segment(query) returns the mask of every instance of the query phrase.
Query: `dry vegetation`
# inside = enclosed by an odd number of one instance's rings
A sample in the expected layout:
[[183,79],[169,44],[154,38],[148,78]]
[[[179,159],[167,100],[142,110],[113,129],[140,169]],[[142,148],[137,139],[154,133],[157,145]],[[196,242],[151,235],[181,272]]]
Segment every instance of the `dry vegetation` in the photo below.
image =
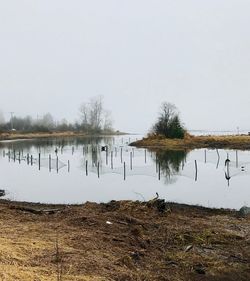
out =
[[43,132],[35,133],[22,133],[16,132],[0,133],[0,140],[8,140],[25,139],[29,139],[44,138],[59,137],[57,138],[63,137],[67,137],[83,135],[83,136],[87,134],[82,134],[69,131],[66,132],[49,132],[41,133]]
[[250,136],[246,135],[218,136],[198,136],[186,135],[184,139],[169,139],[164,137],[156,136],[149,136],[133,143],[131,145],[139,147],[151,147],[155,148],[174,149],[186,149],[209,148],[221,148],[236,149],[245,150],[250,149]]
[[[50,281],[71,280],[130,281],[143,280],[147,281],[162,280],[176,281],[187,280],[239,280],[250,280],[250,218],[238,216],[235,211],[215,210],[168,203],[162,206],[162,202],[153,200],[146,203],[124,201],[105,204],[87,203],[80,206],[50,206],[34,204],[17,203],[5,201],[0,202],[1,215],[0,220],[0,280]],[[48,209],[56,208],[55,212],[43,212]],[[34,213],[34,209],[40,210]]]
[[[43,132],[35,133],[24,133],[16,132],[0,133],[0,141],[7,140],[27,139],[34,139],[49,138],[53,138],[72,137],[83,137],[90,136],[85,133],[81,132],[66,131],[64,132],[47,132],[41,133]],[[112,132],[111,136],[112,135],[125,135],[126,133],[121,132],[117,131],[119,132]]]

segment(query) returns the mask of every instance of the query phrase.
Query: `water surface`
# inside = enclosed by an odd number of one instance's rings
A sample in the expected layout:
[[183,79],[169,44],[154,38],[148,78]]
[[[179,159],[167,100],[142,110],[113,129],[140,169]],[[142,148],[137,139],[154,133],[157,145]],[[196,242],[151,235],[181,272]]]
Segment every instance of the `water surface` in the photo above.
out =
[[250,151],[218,150],[208,150],[200,149],[189,152],[185,151],[151,151],[129,147],[128,143],[135,140],[141,136],[120,136],[118,137],[96,138],[73,138],[55,139],[10,141],[0,143],[0,164],[1,174],[0,189],[7,190],[4,198],[21,201],[51,203],[82,203],[87,201],[102,202],[107,202],[111,200],[151,200],[158,193],[160,197],[169,201],[213,207],[234,208],[238,209],[244,205],[250,205],[250,190],[249,186],[250,176]]

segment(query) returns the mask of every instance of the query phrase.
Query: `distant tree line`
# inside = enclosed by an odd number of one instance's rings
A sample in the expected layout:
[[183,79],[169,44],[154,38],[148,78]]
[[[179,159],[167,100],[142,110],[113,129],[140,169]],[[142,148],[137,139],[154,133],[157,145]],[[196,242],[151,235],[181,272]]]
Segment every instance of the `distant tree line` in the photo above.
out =
[[12,116],[9,121],[5,121],[2,113],[0,110],[0,132],[4,132],[15,131],[27,133],[30,132],[61,132],[66,131],[85,132],[90,134],[111,133],[113,132],[113,124],[110,111],[105,110],[103,104],[103,99],[100,95],[99,97],[92,98],[87,102],[82,104],[79,111],[80,115],[80,120],[71,123],[64,119],[60,121],[55,121],[54,117],[49,112],[40,117],[34,118],[30,116],[20,117]]

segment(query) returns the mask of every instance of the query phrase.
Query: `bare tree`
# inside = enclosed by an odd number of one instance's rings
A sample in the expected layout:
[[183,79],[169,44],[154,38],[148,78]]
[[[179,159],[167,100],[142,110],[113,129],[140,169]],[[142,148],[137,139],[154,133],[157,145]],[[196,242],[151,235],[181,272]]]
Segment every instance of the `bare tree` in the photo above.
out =
[[87,132],[94,133],[99,133],[102,131],[107,130],[111,131],[112,129],[112,124],[111,113],[103,108],[103,98],[102,96],[98,96],[90,99],[90,101],[81,105],[80,110],[81,120],[82,124],[81,125],[83,130],[86,130]]
[[102,119],[103,113],[103,97],[101,96],[97,96],[99,97],[92,98],[90,101],[90,127],[95,131],[99,131],[102,129],[101,126]]
[[104,115],[103,130],[106,132],[111,132],[113,129],[113,121],[111,115],[111,111],[105,110]]

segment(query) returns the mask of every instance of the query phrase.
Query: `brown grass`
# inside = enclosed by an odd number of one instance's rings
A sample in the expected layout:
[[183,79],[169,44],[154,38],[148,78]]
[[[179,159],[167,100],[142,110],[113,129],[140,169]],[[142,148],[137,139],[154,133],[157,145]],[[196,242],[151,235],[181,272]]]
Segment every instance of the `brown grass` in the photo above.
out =
[[[84,137],[89,136],[89,135],[83,132],[76,132],[70,131],[67,131],[63,132],[48,132],[28,133],[12,132],[4,133],[0,133],[0,141],[3,140],[8,140],[27,139],[32,139],[47,138],[51,138],[70,137]],[[126,135],[126,133],[120,132],[115,132],[110,135]]]
[[173,150],[177,149],[181,149],[181,150],[185,149],[208,148],[215,148],[234,149],[245,150],[250,149],[250,136],[246,135],[220,136],[198,136],[186,135],[184,139],[170,139],[158,136],[150,136],[142,139],[131,144],[131,145],[139,147],[149,147],[156,148],[173,149]]
[[[129,281],[178,280],[234,280],[250,280],[250,218],[239,218],[236,212],[221,210],[215,210],[168,203],[167,212],[160,213],[153,204],[127,201],[113,202],[106,204],[87,203],[80,206],[64,206],[63,210],[54,214],[34,214],[12,206],[28,206],[35,208],[41,208],[35,204],[14,203],[1,201],[0,206],[1,213],[0,220],[0,280],[12,281],[20,280],[31,281],[72,280]],[[57,279],[59,270],[62,274],[61,279]],[[42,206],[49,209],[53,206]],[[186,250],[189,245],[192,249]]]

